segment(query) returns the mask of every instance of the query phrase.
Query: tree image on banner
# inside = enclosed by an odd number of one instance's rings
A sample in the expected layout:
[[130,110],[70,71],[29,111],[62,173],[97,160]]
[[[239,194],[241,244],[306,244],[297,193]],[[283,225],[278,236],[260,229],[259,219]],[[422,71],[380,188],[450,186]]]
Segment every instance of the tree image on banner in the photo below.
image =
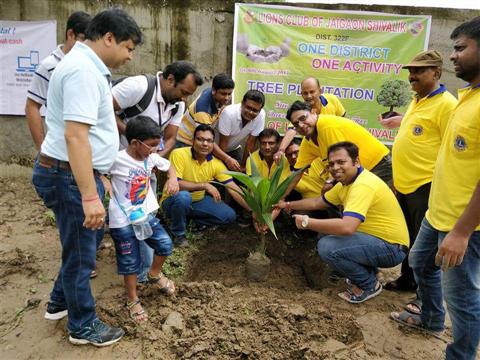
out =
[[407,105],[410,100],[412,96],[412,92],[409,83],[405,81],[401,80],[388,80],[382,84],[379,92],[377,97],[377,101],[381,106],[389,107],[389,111],[382,113],[382,118],[386,119],[400,114],[394,111],[394,108],[398,108]]

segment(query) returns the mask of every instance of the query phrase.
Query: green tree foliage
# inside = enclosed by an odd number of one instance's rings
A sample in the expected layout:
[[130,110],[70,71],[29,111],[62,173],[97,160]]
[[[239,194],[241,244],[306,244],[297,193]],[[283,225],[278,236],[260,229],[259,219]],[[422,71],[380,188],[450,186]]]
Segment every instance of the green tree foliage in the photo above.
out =
[[[280,183],[280,178],[284,165],[284,159],[282,158],[281,162],[274,172],[270,179],[264,178],[259,173],[254,161],[251,161],[252,177],[243,173],[231,171],[226,172],[241,183],[241,190],[240,194],[251,209],[256,220],[262,229],[266,224],[273,235],[277,238],[272,218],[272,206],[277,203],[285,194],[290,185],[296,177],[302,173],[305,168],[296,171],[290,174],[284,181]],[[265,234],[261,233],[259,246],[257,250],[265,256]]]
[[390,108],[390,112],[392,112],[394,107],[401,107],[407,104],[411,99],[411,94],[410,85],[406,81],[402,80],[394,79],[396,80],[388,80],[380,86],[381,88],[377,96],[377,102],[381,105]]

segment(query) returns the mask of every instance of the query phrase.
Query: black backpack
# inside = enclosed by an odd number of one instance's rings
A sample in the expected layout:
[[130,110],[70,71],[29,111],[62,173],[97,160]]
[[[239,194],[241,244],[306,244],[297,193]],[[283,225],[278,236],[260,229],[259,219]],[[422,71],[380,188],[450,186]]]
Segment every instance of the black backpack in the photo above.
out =
[[[155,90],[157,86],[157,79],[156,75],[148,74],[143,74],[147,80],[147,90],[143,96],[138,103],[130,107],[125,109],[120,113],[118,115],[122,120],[134,117],[144,112],[150,103],[155,93]],[[112,88],[118,84],[128,77],[122,77],[113,81],[112,82]],[[167,122],[163,123],[161,116],[160,106],[158,109],[159,113],[159,124],[163,129]],[[176,114],[179,108],[178,102],[175,107],[171,112],[170,119]]]

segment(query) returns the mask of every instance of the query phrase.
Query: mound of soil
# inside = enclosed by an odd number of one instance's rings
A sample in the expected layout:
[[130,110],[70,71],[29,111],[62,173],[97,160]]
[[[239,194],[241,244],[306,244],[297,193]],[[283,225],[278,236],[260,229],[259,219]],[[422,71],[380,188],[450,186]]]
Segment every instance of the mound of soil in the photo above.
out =
[[[99,349],[89,346],[73,346],[67,342],[66,320],[48,321],[43,319],[44,310],[60,263],[60,248],[56,229],[46,221],[46,211],[27,178],[7,179],[0,178],[0,185],[4,191],[0,195],[0,288],[2,296],[0,311],[0,352],[5,359],[69,358],[73,359],[277,359],[434,359],[443,357],[444,343],[411,330],[404,330],[388,319],[389,312],[399,309],[412,294],[383,293],[365,304],[354,306],[339,300],[337,293],[345,289],[345,283],[330,284],[325,280],[328,271],[315,254],[316,239],[312,234],[295,238],[290,228],[280,226],[277,230],[280,239],[268,238],[267,251],[272,262],[270,273],[265,282],[251,283],[245,278],[245,259],[258,241],[253,229],[244,230],[236,226],[204,232],[204,240],[193,243],[197,250],[187,254],[187,270],[183,278],[175,279],[178,291],[174,297],[167,297],[154,288],[140,287],[139,295],[149,315],[149,322],[144,326],[137,326],[129,317],[125,305],[123,279],[117,275],[113,246],[99,250],[97,261],[98,277],[91,281],[100,318],[111,324],[122,326],[127,333],[124,339],[110,348]],[[177,324],[166,326],[167,319],[177,319]]]

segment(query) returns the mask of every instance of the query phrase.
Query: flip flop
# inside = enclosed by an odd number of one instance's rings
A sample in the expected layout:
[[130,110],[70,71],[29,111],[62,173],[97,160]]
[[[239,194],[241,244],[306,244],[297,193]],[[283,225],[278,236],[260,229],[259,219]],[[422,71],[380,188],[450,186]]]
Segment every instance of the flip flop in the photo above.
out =
[[[408,311],[404,311],[400,312],[390,312],[390,318],[395,321],[404,326],[419,330],[425,333],[443,341],[448,342],[443,336],[445,332],[444,330],[440,331],[434,331],[427,328],[422,324],[421,320],[419,315],[412,314]],[[409,322],[408,319],[411,319],[415,322]]]
[[420,316],[422,311],[422,303],[421,299],[417,298],[415,298],[407,303],[404,307],[405,308],[403,309],[412,314]]

